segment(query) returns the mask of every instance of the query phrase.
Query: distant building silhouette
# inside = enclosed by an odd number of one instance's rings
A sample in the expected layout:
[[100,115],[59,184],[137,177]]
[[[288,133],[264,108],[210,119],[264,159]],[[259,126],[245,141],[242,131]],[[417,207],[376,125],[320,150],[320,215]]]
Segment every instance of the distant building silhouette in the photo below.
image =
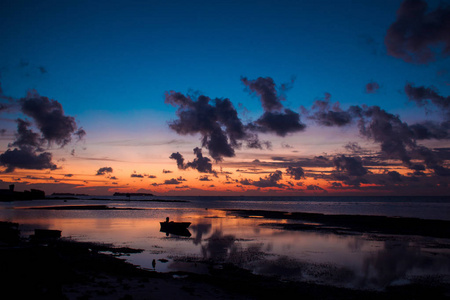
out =
[[45,199],[45,192],[40,190],[35,189],[31,189],[30,191],[25,190],[24,192],[18,192],[14,191],[15,186],[16,185],[13,184],[9,185],[9,189],[0,189],[0,201],[11,201],[24,200]]

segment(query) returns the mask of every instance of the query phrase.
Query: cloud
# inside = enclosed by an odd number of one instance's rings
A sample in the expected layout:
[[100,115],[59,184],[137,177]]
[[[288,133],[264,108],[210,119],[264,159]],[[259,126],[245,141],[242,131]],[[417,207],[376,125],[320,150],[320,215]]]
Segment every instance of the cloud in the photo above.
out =
[[296,180],[300,180],[305,175],[304,171],[302,167],[291,167],[291,166],[286,169],[286,173],[292,178]]
[[83,129],[77,129],[77,125],[73,117],[64,115],[64,112],[61,104],[55,100],[51,100],[44,96],[40,96],[35,90],[29,92],[27,96],[19,100],[22,112],[28,116],[32,117],[36,123],[44,138],[49,144],[54,143],[61,146],[64,146],[70,142],[72,138],[72,133],[82,137],[85,133]]
[[450,131],[450,122],[444,122],[440,123],[431,121],[426,121],[421,123],[417,123],[410,126],[415,138],[418,140],[433,139],[450,139],[449,129]]
[[405,62],[420,63],[427,63],[435,60],[436,56],[434,51],[441,50],[444,57],[450,54],[450,21],[450,6],[442,4],[434,10],[427,12],[428,6],[426,2],[422,0],[404,0],[397,12],[397,19],[389,28],[385,37],[385,43],[388,54],[397,58],[404,60]]
[[173,152],[169,158],[177,161],[177,165],[179,169],[185,169],[184,160],[183,156],[178,152],[174,153]]
[[201,149],[197,147],[193,150],[196,157],[192,162],[190,162],[184,163],[184,159],[182,155],[178,152],[176,153],[172,153],[170,157],[168,157],[177,161],[177,165],[179,169],[186,169],[190,168],[195,169],[199,172],[204,173],[211,173],[216,174],[216,171],[213,170],[211,161],[208,157],[204,157],[202,153],[202,149]]
[[254,80],[249,80],[245,77],[242,77],[241,80],[244,85],[248,87],[251,92],[259,96],[263,107],[265,111],[280,111],[283,107],[281,101],[285,99],[277,95],[276,86],[272,78],[268,77],[264,78],[260,77]]
[[378,83],[373,81],[368,83],[367,83],[365,87],[365,92],[369,94],[373,94],[377,92],[380,87]]
[[243,179],[239,181],[240,184],[245,185],[250,185],[262,188],[271,187],[276,187],[280,188],[285,187],[285,185],[278,182],[282,179],[282,172],[278,170],[274,172],[263,178],[258,179],[260,180],[255,181],[248,179]]
[[402,175],[396,171],[390,171],[386,174],[388,174],[390,180],[394,182],[401,182],[402,180]]
[[103,168],[99,168],[97,171],[96,175],[105,175],[107,173],[112,173],[113,171],[114,170],[110,167],[101,167]]
[[423,86],[418,87],[414,87],[412,83],[407,83],[404,89],[406,94],[409,98],[410,101],[414,101],[418,106],[426,106],[430,104],[430,100],[437,108],[442,109],[448,112],[450,108],[450,96],[445,97],[441,95],[439,95],[437,90],[433,87],[429,87],[427,88]]
[[[271,132],[283,136],[289,133],[304,130],[305,125],[301,123],[299,114],[289,109],[284,109],[280,101],[285,97],[277,94],[273,80],[269,78],[259,78],[255,80],[241,79],[244,84],[248,86],[250,90],[260,96],[265,112],[257,121],[245,125],[239,117],[235,108],[230,100],[217,98],[213,99],[203,95],[196,96],[188,95],[173,91],[165,92],[165,102],[179,108],[176,113],[179,118],[169,123],[169,128],[182,135],[201,134],[201,146],[207,149],[214,160],[220,161],[225,157],[235,157],[235,149],[239,149],[244,145],[249,148],[255,148],[262,149],[271,147],[270,142],[260,141],[256,132]],[[289,88],[288,84],[280,86],[281,93]]]
[[342,172],[349,176],[363,176],[368,173],[367,172],[367,168],[363,167],[361,158],[357,156],[355,157],[348,157],[344,155],[340,155],[342,156],[338,156],[333,159],[333,163],[335,167],[338,172]]
[[140,174],[136,174],[134,173],[130,175],[130,177],[135,178],[144,178],[144,176]]
[[217,98],[213,100],[206,96],[201,95],[195,99],[191,96],[186,96],[177,92],[171,91],[166,93],[165,102],[178,107],[177,113],[178,119],[169,123],[169,127],[176,132],[183,135],[200,133],[202,146],[209,150],[211,157],[217,161],[221,161],[223,157],[231,157],[235,156],[235,149],[241,147],[241,142],[251,137],[254,144],[255,135],[250,136],[246,133],[244,125],[238,117],[237,112],[229,99],[219,99]]
[[32,148],[38,151],[42,151],[42,147],[43,141],[38,133],[33,132],[31,129],[27,129],[32,125],[29,121],[25,121],[19,118],[16,121],[18,125],[17,127],[16,140],[8,146],[11,147],[17,147],[21,149],[28,148]]
[[251,130],[257,131],[265,133],[274,133],[278,135],[283,137],[290,133],[302,131],[306,128],[306,125],[301,122],[299,114],[289,109],[285,109],[284,112],[266,112],[257,120],[253,123],[249,124],[248,127]]
[[[289,133],[303,131],[307,126],[300,121],[300,115],[297,113],[289,109],[285,109],[281,101],[285,100],[285,97],[277,92],[275,84],[272,78],[268,77],[264,78],[260,77],[254,80],[249,80],[244,76],[241,80],[249,89],[253,93],[259,96],[265,113],[256,121],[247,125],[248,129],[265,133],[269,132],[274,133],[280,136],[285,136]],[[282,92],[289,88],[287,85],[281,85],[280,90]]]
[[309,111],[303,107],[302,109],[303,113],[307,116],[307,118],[314,121],[320,125],[329,127],[334,126],[345,126],[351,123],[355,116],[359,115],[360,111],[360,107],[354,106],[350,107],[347,111],[342,110],[338,101],[332,105],[330,101],[330,96],[331,95],[327,94],[324,100],[316,100]]
[[[63,147],[69,143],[74,135],[81,139],[86,133],[82,128],[78,128],[74,118],[70,116],[65,115],[61,105],[58,101],[50,100],[46,97],[41,96],[34,90],[29,92],[27,96],[18,100],[4,95],[0,86],[0,98],[8,101],[8,107],[12,109],[18,109],[23,113],[33,119],[34,123],[20,118],[16,119],[17,125],[17,130],[14,141],[7,146],[14,150],[9,149],[1,155],[1,165],[8,167],[6,172],[12,172],[15,168],[32,169],[48,169],[53,170],[57,168],[51,161],[52,157],[51,153],[44,151],[43,147],[46,142],[49,145],[56,144]],[[34,125],[39,129],[40,133],[35,132],[29,128]]]
[[173,171],[169,170],[162,169],[164,170],[162,171],[164,174],[173,173]]
[[52,154],[48,152],[45,152],[38,154],[32,148],[27,147],[20,149],[16,148],[12,150],[8,148],[4,153],[0,154],[0,164],[8,169],[5,170],[6,173],[13,172],[15,168],[28,169],[34,169],[38,170],[47,169],[53,170],[58,169],[56,165],[52,163]]
[[177,185],[182,183],[178,180],[174,178],[173,178],[169,180],[165,180],[164,183],[166,185]]

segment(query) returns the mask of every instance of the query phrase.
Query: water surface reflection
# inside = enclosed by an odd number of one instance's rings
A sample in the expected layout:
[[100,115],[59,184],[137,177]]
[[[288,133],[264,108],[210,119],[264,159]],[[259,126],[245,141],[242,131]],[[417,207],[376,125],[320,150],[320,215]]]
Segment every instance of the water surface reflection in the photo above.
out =
[[[159,208],[135,211],[50,211],[19,209],[21,210],[0,210],[0,220],[20,223],[22,232],[25,236],[36,228],[55,229],[62,230],[63,237],[70,237],[77,240],[108,243],[135,248],[144,249],[144,252],[130,255],[125,259],[142,267],[160,272],[177,271],[187,271],[201,273],[207,273],[210,267],[218,267],[224,263],[231,263],[259,274],[273,276],[281,279],[311,281],[327,284],[360,288],[381,288],[391,285],[406,283],[421,277],[440,277],[447,281],[450,276],[450,240],[405,236],[391,236],[360,234],[346,235],[308,231],[290,231],[258,225],[274,221],[255,218],[244,218],[230,216],[219,210]],[[176,221],[191,222],[189,235],[166,234],[160,231],[160,221],[164,221],[167,216]]]

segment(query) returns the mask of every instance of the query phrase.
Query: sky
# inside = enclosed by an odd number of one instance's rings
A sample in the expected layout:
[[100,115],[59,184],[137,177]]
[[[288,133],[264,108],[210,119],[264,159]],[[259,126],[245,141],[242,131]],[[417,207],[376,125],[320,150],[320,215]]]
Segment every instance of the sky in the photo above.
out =
[[450,195],[450,1],[396,0],[355,1],[347,0],[291,1],[19,1],[3,0],[0,6],[0,189],[15,183],[16,190],[41,189],[48,193],[68,193],[107,195],[117,192],[152,193],[156,195],[342,196],[379,195]]

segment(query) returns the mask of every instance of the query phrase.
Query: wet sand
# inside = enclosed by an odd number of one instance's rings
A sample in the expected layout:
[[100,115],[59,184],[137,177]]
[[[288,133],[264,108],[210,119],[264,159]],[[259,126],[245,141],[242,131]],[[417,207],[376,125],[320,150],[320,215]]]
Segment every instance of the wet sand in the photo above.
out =
[[[448,299],[450,295],[449,286],[435,282],[424,282],[386,288],[384,291],[365,291],[321,285],[312,283],[280,281],[275,278],[256,275],[226,263],[220,267],[210,265],[210,275],[203,275],[179,272],[159,273],[149,270],[143,270],[124,261],[120,256],[140,250],[123,247],[119,248],[109,245],[77,242],[67,239],[23,239],[19,237],[18,224],[0,222],[0,263],[2,274],[7,276],[0,283],[1,292],[5,295],[12,294],[14,299],[27,299],[38,297],[45,299],[197,299],[259,299],[291,297],[306,299]],[[272,213],[271,217],[280,216],[278,212],[264,212],[258,211],[258,215]],[[254,216],[256,212],[247,212],[248,216]]]

